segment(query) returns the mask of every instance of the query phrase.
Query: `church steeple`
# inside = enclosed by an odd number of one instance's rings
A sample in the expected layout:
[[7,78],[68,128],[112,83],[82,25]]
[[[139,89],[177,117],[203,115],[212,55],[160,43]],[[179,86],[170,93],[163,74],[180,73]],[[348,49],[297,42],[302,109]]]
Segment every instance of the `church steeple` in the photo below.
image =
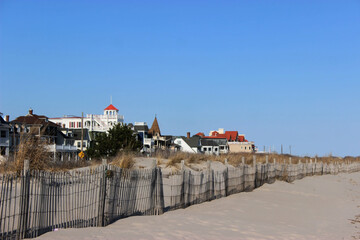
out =
[[148,132],[150,134],[154,136],[154,135],[158,135],[161,136],[161,134],[159,126],[156,115],[155,118],[153,122],[152,126]]

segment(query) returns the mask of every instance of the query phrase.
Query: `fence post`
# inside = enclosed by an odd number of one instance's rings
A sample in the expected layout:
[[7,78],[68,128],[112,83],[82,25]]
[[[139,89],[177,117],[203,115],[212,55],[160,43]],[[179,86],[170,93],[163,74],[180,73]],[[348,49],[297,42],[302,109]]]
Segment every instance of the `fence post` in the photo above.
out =
[[229,169],[228,164],[228,160],[229,159],[225,158],[225,164],[226,168],[224,176],[225,188],[225,196],[228,196],[228,173]]
[[214,199],[215,195],[215,188],[214,190],[215,185],[214,181],[214,177],[212,173],[211,166],[211,161],[209,160],[207,160],[207,166],[208,176],[208,180],[210,183],[210,199],[206,199],[209,200],[210,200]]
[[16,237],[16,239],[22,239],[26,237],[26,235],[28,219],[29,211],[28,213],[29,207],[29,200],[30,180],[29,160],[24,160],[24,168],[22,173],[21,174],[21,180],[20,201],[20,212],[18,222],[18,227]]
[[256,157],[257,156],[253,155],[253,164],[254,178],[254,188],[256,188],[257,176],[257,172],[256,161]]
[[155,172],[155,215],[159,215],[163,213],[164,205],[164,196],[163,192],[162,175],[161,168],[159,168],[158,169],[156,160],[154,158],[153,163],[153,169]]
[[100,186],[99,192],[100,194],[99,199],[99,203],[98,222],[98,226],[105,226],[105,212],[106,194],[106,182],[107,164],[107,159],[102,159],[102,164],[101,168],[103,173],[100,180]]
[[183,161],[185,160],[181,160],[181,169],[182,179],[182,183],[180,197],[180,204],[181,208],[185,208],[185,179],[186,175],[184,167],[185,162]]

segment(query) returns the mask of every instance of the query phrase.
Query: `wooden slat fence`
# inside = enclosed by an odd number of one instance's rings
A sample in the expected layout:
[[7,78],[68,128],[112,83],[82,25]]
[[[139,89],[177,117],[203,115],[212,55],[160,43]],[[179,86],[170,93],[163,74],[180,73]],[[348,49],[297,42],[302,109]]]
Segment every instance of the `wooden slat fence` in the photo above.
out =
[[273,183],[276,179],[290,182],[307,176],[339,173],[344,172],[348,173],[360,171],[360,163],[338,163],[332,164],[312,162],[288,164],[276,162],[261,164],[254,159],[253,165],[240,164],[237,168],[226,164],[226,169],[222,171],[213,171],[209,161],[206,171],[199,172],[184,169],[184,163],[182,169],[178,174],[163,176],[160,168],[133,170],[122,169],[115,166],[104,164],[94,169],[87,168],[63,172],[32,171],[26,168],[20,175],[12,174],[0,175],[0,239],[19,239],[35,237],[58,228],[77,228],[99,226],[105,226],[121,218],[136,215],[157,215],[167,211],[182,208],[245,191],[250,191],[266,183]]

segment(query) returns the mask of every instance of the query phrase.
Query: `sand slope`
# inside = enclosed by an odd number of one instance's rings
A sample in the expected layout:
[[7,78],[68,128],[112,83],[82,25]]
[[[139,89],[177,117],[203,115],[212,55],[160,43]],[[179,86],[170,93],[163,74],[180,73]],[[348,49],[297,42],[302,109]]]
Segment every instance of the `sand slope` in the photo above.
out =
[[42,235],[37,239],[156,239],[360,239],[360,173],[331,175],[308,177],[293,183],[282,182],[278,181],[271,185],[267,184],[249,193],[242,193],[187,208],[166,213],[160,216],[147,216],[131,217],[120,220],[113,224],[103,228],[63,229]]

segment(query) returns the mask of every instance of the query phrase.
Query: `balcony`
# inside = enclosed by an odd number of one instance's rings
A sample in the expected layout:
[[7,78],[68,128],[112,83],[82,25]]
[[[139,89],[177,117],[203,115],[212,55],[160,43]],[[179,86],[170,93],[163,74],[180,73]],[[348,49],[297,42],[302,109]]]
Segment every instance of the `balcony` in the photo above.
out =
[[154,145],[154,140],[151,138],[144,138],[143,143],[145,145],[149,145],[150,146]]
[[5,146],[9,146],[9,139],[7,138],[0,138],[0,145]]
[[87,114],[86,117],[87,118],[83,120],[86,120],[96,118],[103,120],[116,120],[117,118],[118,122],[123,122],[124,118],[124,116],[122,115],[101,115],[91,114]]
[[252,142],[228,142],[228,145],[252,145],[255,143],[251,141]]
[[53,144],[55,145],[48,145],[47,147],[50,152],[55,152],[53,151],[60,152],[75,152],[77,151],[77,147],[76,146],[66,145],[57,145]]

